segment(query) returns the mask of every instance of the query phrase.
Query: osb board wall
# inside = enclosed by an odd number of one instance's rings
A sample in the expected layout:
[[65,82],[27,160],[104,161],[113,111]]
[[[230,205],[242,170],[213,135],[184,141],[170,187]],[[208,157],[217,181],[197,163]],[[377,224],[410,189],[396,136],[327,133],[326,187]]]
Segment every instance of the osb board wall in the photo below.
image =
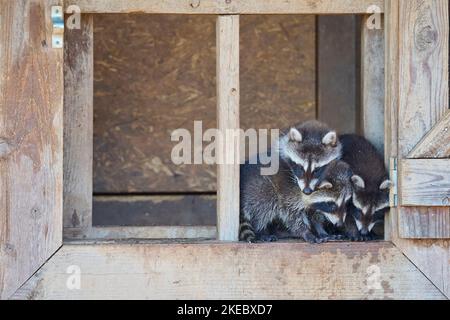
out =
[[[215,16],[143,15],[96,15],[94,19],[95,66],[94,99],[94,193],[141,193],[210,192],[216,190],[216,166],[198,165],[174,166],[170,160],[171,149],[176,144],[170,141],[170,133],[177,128],[193,129],[193,120],[202,120],[204,130],[216,126],[215,41]],[[315,18],[311,16],[245,16],[241,17],[241,124],[243,128],[284,128],[293,123],[316,117],[315,98]]]

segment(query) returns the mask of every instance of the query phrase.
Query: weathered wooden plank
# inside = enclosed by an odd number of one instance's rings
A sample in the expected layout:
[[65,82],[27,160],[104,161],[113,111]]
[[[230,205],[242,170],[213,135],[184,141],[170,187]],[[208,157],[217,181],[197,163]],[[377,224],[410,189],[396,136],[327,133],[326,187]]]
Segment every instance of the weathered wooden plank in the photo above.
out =
[[450,206],[450,159],[401,159],[400,172],[401,185],[400,194],[400,205],[405,206]]
[[357,84],[357,77],[356,53],[357,37],[356,32],[357,26],[357,20],[355,16],[317,16],[318,33],[317,48],[317,112],[318,119],[326,123],[335,129],[340,133],[354,133],[358,130],[357,119],[357,109],[359,109],[359,103],[357,100],[357,91],[359,90]]
[[67,228],[64,231],[65,240],[115,240],[140,239],[144,240],[151,239],[212,239],[216,237],[217,231],[215,226],[154,226],[132,227],[92,227],[87,229]]
[[[449,241],[441,240],[413,240],[400,238],[398,216],[399,212],[399,208],[391,208],[390,213],[386,221],[386,233],[394,243],[421,271],[430,280],[448,297],[450,297],[450,270],[448,262],[450,258],[450,252]],[[399,86],[400,85],[398,68],[400,59],[398,46],[399,34],[399,0],[386,0],[385,17],[386,65],[386,90],[385,137],[386,141],[385,148],[385,154],[388,164],[390,157],[398,157],[398,116]],[[409,234],[419,234],[424,230],[420,220],[405,214],[404,219],[413,218],[404,224],[412,229]],[[428,235],[434,235],[430,230],[441,230],[434,227],[440,225],[440,223],[432,224],[428,222],[428,227],[424,233]],[[432,220],[432,215],[415,215],[415,217],[422,217]],[[414,230],[416,223],[418,232]]]
[[[448,72],[449,32],[448,1],[444,0],[409,1],[401,0],[399,4],[399,58],[399,76],[400,82],[398,102],[399,106],[398,121],[398,142],[399,158],[407,157],[409,153],[426,134],[448,111]],[[417,225],[414,229],[407,225],[412,219],[405,215],[414,216],[413,221],[425,221],[423,215],[438,214],[447,215],[446,221],[450,220],[450,213],[448,208],[399,208],[399,228],[400,236],[406,238],[428,238],[427,230],[439,230],[442,217],[434,222],[430,217],[426,217],[427,221],[436,225],[421,226]]]
[[0,164],[0,298],[7,298],[51,256],[62,244],[63,125],[63,50],[51,48],[52,38],[51,5],[61,4],[61,1],[44,0],[16,1],[0,0],[0,138],[3,152]]
[[217,46],[217,128],[221,133],[223,138],[217,140],[217,156],[219,163],[217,167],[217,209],[218,213],[217,220],[218,236],[219,240],[232,241],[238,240],[239,218],[239,139],[229,135],[230,132],[235,131],[240,128],[239,117],[239,99],[240,95],[239,78],[239,16],[235,15],[230,15],[226,16],[218,16],[217,21]]
[[431,129],[413,149],[407,156],[409,158],[450,158],[450,112],[446,112],[448,113]]
[[[442,295],[400,251],[388,243],[336,244],[312,245],[301,243],[257,244],[178,244],[104,245],[66,245],[14,295],[13,299],[221,299],[444,299]],[[75,269],[69,270],[68,266],[75,266],[80,272],[80,288],[71,290],[66,286]]]
[[[385,0],[385,7],[384,25],[385,33],[385,109],[384,126],[385,130],[384,137],[384,147],[385,163],[387,168],[392,169],[391,164],[391,159],[398,157],[398,100],[399,74],[398,65],[399,61],[398,38],[399,23],[398,16],[398,0]],[[391,240],[393,232],[393,224],[397,225],[397,215],[394,208],[385,216],[385,240]]]
[[216,226],[216,195],[174,195],[152,196],[134,196],[120,195],[118,196],[94,196],[93,201],[93,226],[99,227],[102,226]]
[[64,228],[86,229],[92,227],[92,217],[93,171],[92,167],[93,157],[93,65],[94,56],[93,51],[93,15],[83,15],[81,21],[81,29],[68,29],[65,33],[64,94]]
[[365,16],[362,21],[361,39],[361,96],[362,100],[361,111],[361,122],[362,132],[365,137],[374,144],[378,151],[382,154],[384,153],[384,117],[385,99],[384,46],[384,29],[369,29],[366,24],[370,16]]
[[83,13],[128,13],[132,12],[153,13],[201,14],[356,14],[367,13],[368,8],[374,5],[378,6],[382,12],[384,0],[323,0],[319,1],[301,0],[292,1],[278,0],[198,0],[167,0],[163,1],[141,0],[67,0],[66,6],[75,4],[79,6]]

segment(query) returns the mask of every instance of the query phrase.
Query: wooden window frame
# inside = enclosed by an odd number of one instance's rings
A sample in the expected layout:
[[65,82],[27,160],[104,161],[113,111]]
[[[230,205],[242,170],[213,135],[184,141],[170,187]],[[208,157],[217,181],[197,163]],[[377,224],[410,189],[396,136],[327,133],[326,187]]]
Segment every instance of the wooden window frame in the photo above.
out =
[[[443,240],[411,240],[402,238],[398,217],[406,208],[393,208],[388,218],[389,242],[374,243],[309,245],[304,243],[282,243],[258,245],[236,243],[239,218],[239,165],[218,165],[218,241],[175,243],[160,243],[148,240],[135,243],[101,240],[81,241],[96,234],[82,231],[80,240],[62,244],[62,239],[55,240],[56,250],[51,249],[35,273],[26,271],[10,280],[11,274],[20,270],[0,271],[0,298],[29,299],[78,298],[83,299],[150,298],[154,299],[175,298],[195,299],[228,298],[313,298],[355,299],[370,298],[420,298],[444,299],[450,297],[450,271],[446,270],[450,256],[448,243]],[[419,0],[328,0],[315,3],[308,0],[287,1],[283,0],[182,0],[155,1],[149,0],[64,0],[64,6],[79,5],[83,14],[141,12],[149,13],[206,14],[218,15],[217,30],[218,128],[223,129],[239,127],[239,14],[365,14],[368,7],[376,3],[385,13],[385,141],[386,159],[400,158],[400,166],[410,170],[400,171],[400,183],[417,174],[415,158],[430,157],[448,157],[449,149],[440,150],[437,143],[449,138],[449,115],[442,111],[428,127],[422,128],[422,139],[409,155],[404,154],[398,142],[402,118],[398,106],[408,105],[403,93],[411,82],[402,77],[406,67],[418,62],[400,60],[402,54],[414,49],[401,32],[400,19],[415,21],[417,17],[402,17],[401,8],[413,11],[406,2]],[[85,68],[78,88],[72,87],[64,90],[81,90],[88,116],[92,117],[92,87],[84,87],[92,78],[92,70]],[[434,205],[447,193],[444,185],[436,187],[439,197],[427,197],[427,204]],[[81,289],[71,288],[68,284],[69,278],[76,275],[73,270],[80,270]],[[409,201],[408,189],[404,189],[405,193],[400,192],[400,205],[418,205]],[[426,0],[431,12],[442,5],[448,9],[442,0]],[[91,47],[80,56],[92,65]],[[148,234],[132,227],[131,235],[145,238]],[[92,161],[92,154],[82,154],[77,161]],[[448,159],[432,159],[439,166],[449,165]],[[60,0],[33,0],[44,1],[46,9]],[[87,227],[90,221],[81,214],[80,225]],[[122,231],[110,229],[109,237],[120,236]],[[369,89],[371,81],[378,82],[376,76],[363,85],[364,90]],[[370,281],[374,274],[380,282],[372,287]],[[437,94],[448,94],[448,84]],[[438,64],[446,60],[436,56],[433,61]],[[161,235],[167,234],[168,230],[153,230]],[[2,258],[9,248],[1,246]],[[92,128],[87,127],[85,134],[92,134]],[[92,200],[92,190],[83,190],[87,193]],[[19,264],[27,257],[16,258]],[[70,97],[66,97],[65,104],[70,103]],[[448,50],[448,24],[446,40]],[[447,178],[450,172],[443,172]],[[79,183],[86,183],[83,177]],[[432,70],[439,75],[443,72]]]

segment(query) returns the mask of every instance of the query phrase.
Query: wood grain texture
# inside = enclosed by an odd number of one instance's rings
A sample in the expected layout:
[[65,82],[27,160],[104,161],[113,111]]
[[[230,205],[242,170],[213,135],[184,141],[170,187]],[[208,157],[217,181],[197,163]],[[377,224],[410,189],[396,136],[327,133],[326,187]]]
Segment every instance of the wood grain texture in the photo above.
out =
[[[94,35],[95,39],[94,134],[94,193],[113,193],[210,192],[216,190],[216,167],[209,165],[174,165],[171,160],[171,151],[176,143],[170,141],[170,133],[177,128],[185,128],[193,132],[193,120],[202,120],[204,130],[216,127],[215,54],[215,16],[151,15],[134,14],[116,15],[95,15]],[[241,18],[240,28],[241,90],[241,128],[286,129],[294,123],[315,118],[315,18],[311,16],[272,16],[248,15]]]
[[[310,245],[301,243],[277,243],[260,245],[238,244],[98,245],[66,245],[14,295],[13,299],[226,299],[443,299],[444,297],[398,249],[387,243]],[[68,290],[66,284],[68,277],[67,268],[72,265],[80,266],[81,290]],[[379,277],[372,274],[375,269],[379,271]]]
[[93,15],[83,15],[81,21],[81,29],[68,29],[65,33],[65,53],[64,74],[64,227],[85,229],[92,227],[92,214],[93,174],[92,170],[93,154],[93,78],[94,74],[93,29]]
[[174,195],[152,196],[133,196],[121,195],[119,196],[94,196],[93,201],[93,226],[196,226],[216,226],[216,195]]
[[145,226],[133,227],[129,226],[123,227],[112,226],[108,227],[92,227],[87,229],[71,228],[65,228],[65,241],[83,240],[86,241],[111,240],[137,240],[160,239],[177,239],[181,241],[183,239],[215,239],[217,234],[217,230],[216,226]]
[[175,165],[170,158],[172,149],[178,142],[171,142],[171,133],[178,128],[185,128],[194,134],[194,120],[202,121],[203,130],[216,127],[215,52],[215,16],[208,16],[106,15],[99,15],[94,18],[95,55],[94,140],[94,193],[123,193],[202,192],[216,191],[216,169],[214,165]]
[[[391,208],[386,224],[387,230],[386,234],[390,234],[390,239],[421,271],[430,280],[450,299],[450,270],[449,266],[450,256],[450,250],[449,241],[445,240],[421,240],[401,239],[399,231],[399,208]],[[386,86],[386,105],[385,120],[386,136],[385,153],[387,160],[391,157],[399,157],[398,152],[398,124],[399,78],[398,67],[400,59],[398,45],[400,20],[399,19],[399,0],[386,0],[385,32],[386,50],[386,73],[387,77]],[[406,220],[404,226],[409,227],[408,234],[424,234],[434,236],[440,231],[440,224],[432,219],[441,212],[434,211],[431,215],[426,212],[422,215],[406,215],[402,218]]]
[[317,45],[317,115],[318,119],[326,123],[341,134],[348,133],[355,133],[357,130],[357,111],[359,108],[359,102],[357,98],[358,87],[357,82],[357,74],[356,55],[357,51],[356,47],[357,43],[356,34],[357,25],[357,20],[355,16],[318,16],[317,21],[318,34]]
[[373,5],[377,5],[382,11],[384,2],[383,0],[323,0],[319,1],[303,0],[290,1],[280,0],[233,0],[229,1],[225,0],[167,0],[163,1],[135,0],[131,1],[125,0],[67,0],[66,6],[74,4],[78,5],[84,13],[128,13],[132,12],[149,13],[166,13],[189,14],[356,14],[366,13],[368,8]]
[[385,93],[385,67],[384,33],[384,29],[369,29],[367,26],[368,15],[362,19],[361,32],[361,91],[362,104],[361,107],[361,125],[363,135],[373,144],[382,155],[384,152],[384,125]]
[[240,128],[239,115],[239,100],[240,96],[239,75],[239,16],[235,15],[217,16],[216,46],[217,51],[217,127],[223,138],[217,140],[217,156],[219,163],[217,167],[217,217],[218,239],[225,241],[238,241],[239,217],[239,161],[240,157],[239,138],[235,138],[227,133],[235,131]]
[[[385,7],[384,25],[385,35],[385,89],[384,136],[384,145],[385,165],[391,172],[393,168],[391,167],[392,159],[398,157],[398,119],[399,71],[398,67],[399,63],[398,37],[399,29],[399,25],[398,0],[385,0]],[[385,240],[392,240],[392,236],[394,232],[393,225],[398,226],[395,208],[391,208],[390,212],[385,216]]]
[[[429,1],[408,1],[400,0],[399,5],[399,57],[399,76],[400,82],[398,102],[399,106],[398,117],[398,146],[399,158],[404,158],[444,115],[448,110],[448,74],[449,30],[448,1],[443,0]],[[435,222],[425,215],[436,214],[447,215],[444,221],[450,220],[450,212],[448,208],[437,208],[418,207],[414,208],[399,208],[399,228],[400,236],[406,238],[428,238],[427,230],[439,230],[442,216]],[[426,220],[436,225],[417,225],[413,227],[406,224],[412,221],[422,222]]]
[[316,119],[316,42],[316,17],[309,15],[286,15],[280,16],[246,15],[240,17],[240,94],[240,126],[245,130],[250,128],[261,129],[285,129],[294,124],[307,120]]
[[407,157],[410,158],[450,158],[450,112],[447,112],[445,116],[434,126],[410,152]]
[[[400,172],[401,185],[400,196],[400,205],[405,206],[450,206],[450,159],[401,159]],[[448,228],[450,232],[450,224]]]
[[3,143],[3,157],[0,162],[0,299],[7,298],[39,268],[62,244],[63,134],[63,51],[50,48],[52,28],[50,16],[50,7],[61,3],[61,1],[44,0],[16,1],[0,0],[0,136]]

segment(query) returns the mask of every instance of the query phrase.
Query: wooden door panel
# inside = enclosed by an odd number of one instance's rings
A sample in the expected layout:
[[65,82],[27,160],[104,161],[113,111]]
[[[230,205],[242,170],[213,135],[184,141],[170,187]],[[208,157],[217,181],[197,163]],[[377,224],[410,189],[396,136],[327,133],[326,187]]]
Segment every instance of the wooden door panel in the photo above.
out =
[[24,0],[18,1],[0,0],[0,73],[0,149],[4,150],[0,160],[0,298],[7,298],[39,268],[62,244],[62,191],[63,155],[62,150],[63,130],[63,54],[62,49],[52,49],[51,42],[52,25],[50,15],[51,5],[62,4],[59,0]]

